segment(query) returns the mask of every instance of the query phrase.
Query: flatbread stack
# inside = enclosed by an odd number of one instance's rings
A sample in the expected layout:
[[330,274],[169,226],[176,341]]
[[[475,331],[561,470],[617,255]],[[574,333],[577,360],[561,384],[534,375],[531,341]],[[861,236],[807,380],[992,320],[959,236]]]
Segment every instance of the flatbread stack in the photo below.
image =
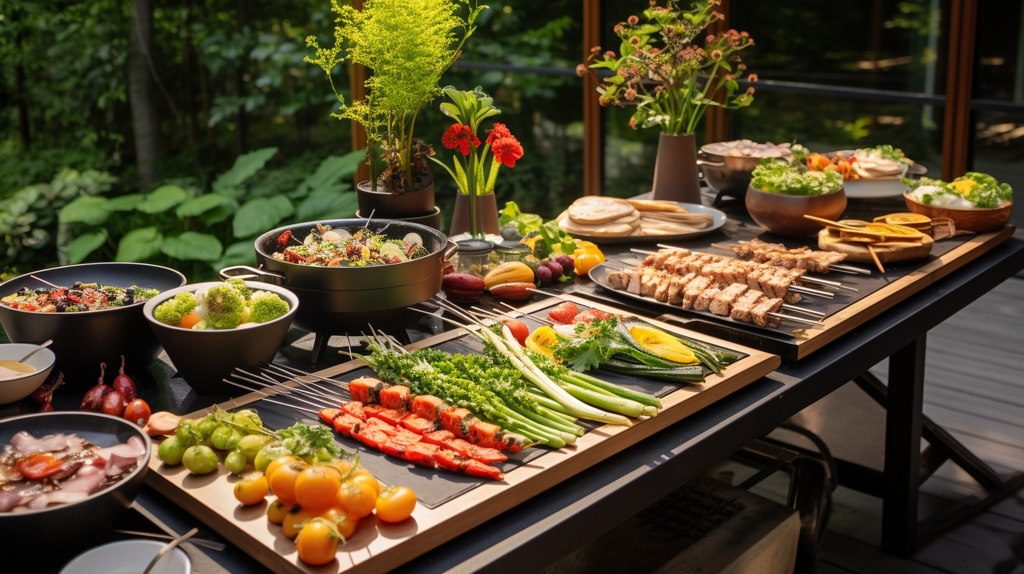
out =
[[558,218],[560,228],[570,234],[598,237],[646,236],[677,235],[697,231],[712,224],[713,220],[712,215],[691,213],[674,202],[649,200],[628,200],[599,196],[586,196],[577,200],[564,212]]

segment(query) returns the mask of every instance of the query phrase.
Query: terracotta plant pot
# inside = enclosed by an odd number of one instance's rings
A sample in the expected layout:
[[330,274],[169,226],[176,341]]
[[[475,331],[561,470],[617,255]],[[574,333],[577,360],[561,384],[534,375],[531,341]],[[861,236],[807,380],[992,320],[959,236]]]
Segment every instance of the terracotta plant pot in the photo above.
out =
[[660,133],[653,185],[653,199],[666,200],[700,204],[700,190],[694,134],[672,135]]
[[432,214],[435,208],[434,201],[434,185],[433,181],[427,186],[417,191],[398,193],[392,193],[383,189],[379,185],[376,191],[371,190],[370,182],[366,180],[357,184],[357,197],[359,212],[368,215],[374,212],[374,218],[404,218],[426,216]]
[[839,220],[848,205],[844,188],[819,196],[784,195],[762,191],[751,186],[746,193],[745,202],[749,214],[759,226],[776,235],[784,237],[807,237],[815,234],[824,226],[803,216],[806,214],[834,221]]
[[[491,193],[486,195],[478,195],[475,199],[478,225],[480,226],[479,232],[496,235],[500,233],[500,227],[498,221],[498,213],[495,195]],[[455,205],[449,236],[453,236],[470,231],[469,205],[470,199],[468,195],[457,192]]]
[[1012,209],[1012,204],[1001,207],[988,209],[965,209],[947,208],[928,205],[918,202],[905,194],[904,198],[909,211],[935,219],[942,218],[948,218],[952,220],[957,230],[970,231],[977,233],[984,233],[1000,229],[1005,226],[1009,219]]

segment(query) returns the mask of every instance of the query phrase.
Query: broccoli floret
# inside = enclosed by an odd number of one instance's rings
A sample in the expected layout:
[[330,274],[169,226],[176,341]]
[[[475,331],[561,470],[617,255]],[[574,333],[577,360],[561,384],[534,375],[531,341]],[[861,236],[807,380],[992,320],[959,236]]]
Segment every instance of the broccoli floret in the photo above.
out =
[[234,287],[245,301],[250,301],[251,297],[251,291],[245,284],[244,280],[237,278],[233,278],[228,280],[227,279],[227,283]]
[[259,291],[252,295],[251,306],[251,311],[248,321],[255,323],[264,323],[281,317],[288,313],[289,309],[288,303],[275,293],[267,291]]
[[208,328],[215,329],[233,329],[242,323],[245,309],[245,302],[235,288],[227,284],[219,284],[195,293],[199,303],[195,310],[205,322]]
[[198,306],[198,302],[196,298],[192,293],[183,292],[157,306],[154,311],[154,318],[162,323],[173,326],[179,326],[182,319]]
[[66,307],[65,312],[77,312],[80,308],[76,305],[73,305]]

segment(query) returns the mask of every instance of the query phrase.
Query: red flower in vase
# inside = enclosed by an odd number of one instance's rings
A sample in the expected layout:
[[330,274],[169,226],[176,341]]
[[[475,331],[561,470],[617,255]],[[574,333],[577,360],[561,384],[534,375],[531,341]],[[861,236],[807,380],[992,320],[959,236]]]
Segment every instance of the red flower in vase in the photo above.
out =
[[496,140],[512,136],[506,125],[502,123],[495,123],[493,127],[486,138],[485,143],[493,145]]
[[442,137],[442,142],[445,147],[449,149],[458,149],[462,155],[467,156],[471,153],[471,148],[476,147],[480,145],[480,141],[476,135],[468,125],[458,124],[453,124]]
[[510,168],[514,168],[516,160],[523,158],[523,149],[519,141],[513,135],[494,139],[492,143],[492,150],[496,160]]

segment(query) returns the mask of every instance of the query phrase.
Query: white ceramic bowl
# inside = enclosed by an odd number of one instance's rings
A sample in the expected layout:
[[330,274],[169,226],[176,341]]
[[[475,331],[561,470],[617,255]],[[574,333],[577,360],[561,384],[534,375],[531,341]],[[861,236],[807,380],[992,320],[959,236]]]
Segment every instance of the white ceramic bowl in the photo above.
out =
[[[166,543],[160,541],[140,540],[125,540],[96,547],[79,555],[64,567],[59,574],[137,574],[143,572],[149,563]],[[164,555],[153,570],[151,574],[190,574],[192,569],[189,557],[181,548],[176,548]]]
[[[55,354],[48,348],[39,351],[26,362],[38,370],[34,373],[26,374],[18,378],[7,380],[0,380],[0,404],[6,404],[18,401],[29,395],[43,384],[48,379],[55,362]],[[39,346],[32,344],[10,343],[0,345],[0,360],[18,360]]]

